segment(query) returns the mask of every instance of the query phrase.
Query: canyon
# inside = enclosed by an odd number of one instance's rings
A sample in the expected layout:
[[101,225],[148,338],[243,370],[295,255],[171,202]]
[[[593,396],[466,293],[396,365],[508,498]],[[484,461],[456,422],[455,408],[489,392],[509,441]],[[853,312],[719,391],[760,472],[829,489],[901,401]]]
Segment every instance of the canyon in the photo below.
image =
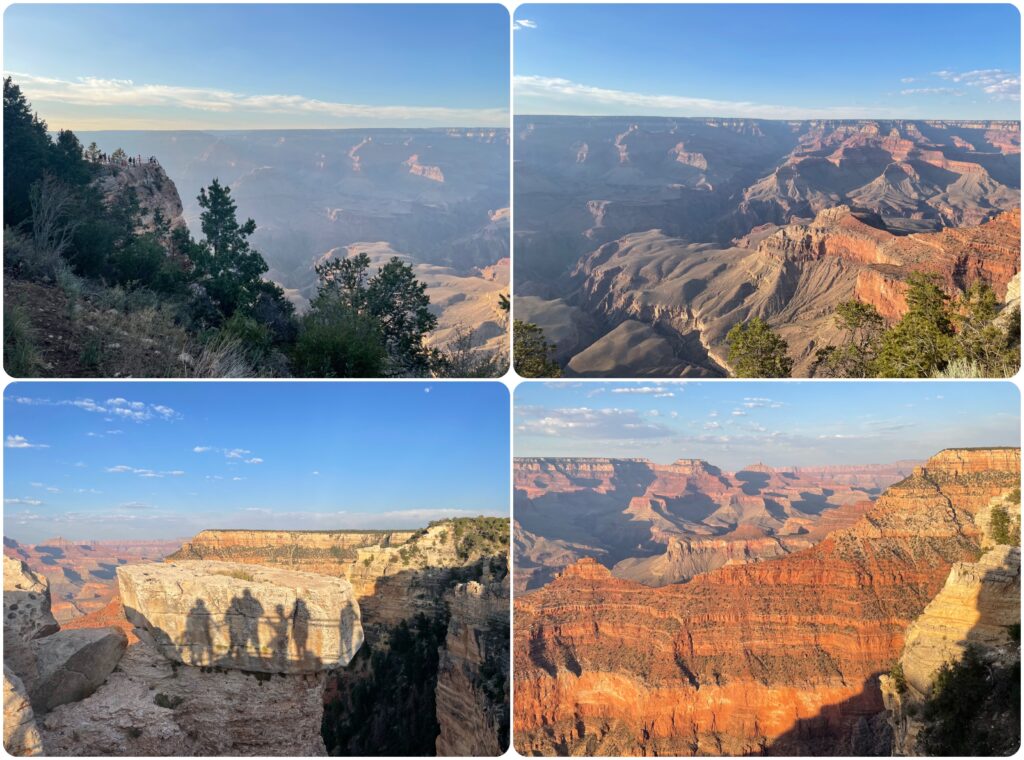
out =
[[905,279],[912,272],[930,272],[954,296],[981,279],[1007,304],[1020,282],[1020,131],[1018,122],[804,121],[539,116],[517,118],[515,138],[516,248],[516,318],[539,325],[556,346],[555,357],[567,375],[716,377],[730,374],[725,336],[734,324],[760,316],[788,342],[797,375],[809,374],[816,347],[837,338],[831,312],[843,300],[857,299],[874,306],[891,322],[906,312]]
[[[603,552],[584,553],[541,587],[518,593],[514,604],[515,744],[525,755],[669,755],[812,754],[885,755],[902,746],[899,720],[885,675],[902,656],[908,679],[922,686],[933,674],[935,647],[952,646],[963,637],[994,642],[1004,660],[1019,662],[1019,637],[1014,648],[1005,626],[1019,620],[1019,547],[995,546],[988,530],[993,503],[1008,503],[1019,514],[1020,450],[1015,448],[945,449],[892,484],[855,519],[835,527],[814,544],[781,557],[718,567],[679,582],[654,587],[616,576]],[[597,488],[603,476],[599,462],[587,476]]]
[[597,557],[617,577],[655,586],[679,582],[721,566],[779,557],[809,547],[834,530],[854,524],[885,488],[910,474],[916,462],[898,462],[882,465],[773,468],[756,463],[729,473],[701,459],[681,459],[666,465],[642,459],[517,458],[514,470],[515,506],[516,589],[523,590],[543,585],[565,567],[581,557]]
[[[322,259],[355,254],[363,250],[401,257],[411,263],[427,288],[440,323],[433,344],[445,345],[459,326],[476,331],[477,344],[491,348],[502,347],[506,330],[498,296],[509,288],[508,129],[368,129],[362,130],[217,131],[205,132],[151,131],[79,132],[83,145],[93,141],[109,153],[121,146],[129,155],[154,156],[179,195],[182,222],[200,235],[198,193],[215,177],[231,188],[240,219],[253,218],[258,226],[251,242],[269,264],[266,278],[278,283],[301,312],[316,293],[315,264]],[[143,182],[142,197],[151,182]]]
[[75,542],[58,537],[35,544],[26,544],[4,537],[4,555],[23,561],[35,573],[48,581],[52,601],[51,606],[53,615],[62,626],[78,617],[99,611],[117,597],[117,568],[124,564],[148,561],[159,561],[179,548],[182,540],[100,541],[94,540]]
[[[508,519],[482,518],[444,520],[416,531],[202,531],[161,562],[128,562],[116,568],[118,592],[104,607],[60,626],[48,623],[50,593],[46,582],[13,557],[4,557],[34,579],[31,591],[47,609],[32,615],[43,624],[21,628],[21,638],[102,636],[122,647],[87,689],[20,722],[26,729],[4,745],[29,751],[39,745],[53,755],[231,755],[432,754],[499,755],[509,738],[509,624]],[[13,636],[5,634],[5,661],[33,692],[35,681]],[[19,715],[14,699],[5,709]]]

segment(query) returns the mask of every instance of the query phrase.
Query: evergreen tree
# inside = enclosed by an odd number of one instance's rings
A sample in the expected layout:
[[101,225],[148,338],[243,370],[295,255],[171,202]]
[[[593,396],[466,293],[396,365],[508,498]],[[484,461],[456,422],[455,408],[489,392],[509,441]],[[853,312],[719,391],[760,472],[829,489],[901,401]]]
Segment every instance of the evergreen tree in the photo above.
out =
[[954,353],[954,330],[948,297],[937,284],[934,276],[916,271],[907,278],[908,289],[907,294],[908,311],[900,321],[883,336],[876,364],[877,375],[881,377],[902,378],[918,378],[929,377],[944,368]]
[[884,319],[872,305],[855,300],[841,302],[837,307],[834,316],[836,324],[846,334],[843,342],[837,346],[829,346],[818,350],[811,374],[829,377],[849,377],[862,378],[875,376],[874,364],[885,327]]
[[553,356],[556,346],[547,342],[542,329],[536,324],[513,320],[513,355],[515,371],[520,375],[528,378],[557,377],[561,376],[561,366],[554,360]]
[[40,181],[50,168],[50,158],[53,147],[48,135],[46,123],[33,113],[30,106],[19,87],[8,77],[4,78],[3,106],[4,186],[4,226],[19,226],[31,216],[30,191],[33,185]]
[[209,187],[201,190],[198,201],[203,210],[200,217],[204,240],[191,248],[196,277],[204,286],[208,294],[225,317],[229,317],[237,311],[251,308],[262,290],[262,276],[269,268],[260,253],[250,247],[249,239],[257,227],[251,218],[241,225],[237,219],[237,208],[228,188],[214,179]]
[[793,361],[788,355],[788,343],[774,333],[768,325],[758,316],[746,323],[737,323],[728,333],[726,339],[729,346],[729,361],[737,377],[752,377],[775,378],[789,377],[792,371]]

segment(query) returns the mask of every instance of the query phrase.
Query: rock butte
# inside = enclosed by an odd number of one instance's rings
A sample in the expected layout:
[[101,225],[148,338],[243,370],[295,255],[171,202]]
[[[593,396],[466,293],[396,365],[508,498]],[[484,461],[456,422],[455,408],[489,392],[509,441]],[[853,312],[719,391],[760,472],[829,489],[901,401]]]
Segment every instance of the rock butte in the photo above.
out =
[[887,744],[879,677],[902,652],[908,629],[942,589],[955,563],[977,561],[981,537],[973,518],[995,498],[1002,498],[1020,483],[1020,449],[955,449],[942,452],[888,490],[854,526],[832,532],[817,545],[776,560],[719,568],[684,583],[652,588],[616,578],[593,558],[580,559],[546,587],[517,596],[515,603],[515,743],[523,754],[745,754],[765,751],[778,754],[866,754]]

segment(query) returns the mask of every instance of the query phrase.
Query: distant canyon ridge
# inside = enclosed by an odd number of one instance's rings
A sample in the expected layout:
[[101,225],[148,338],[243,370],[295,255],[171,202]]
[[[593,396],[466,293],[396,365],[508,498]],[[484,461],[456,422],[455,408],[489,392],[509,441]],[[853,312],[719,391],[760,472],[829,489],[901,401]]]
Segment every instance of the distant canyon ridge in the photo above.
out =
[[949,294],[960,293],[977,280],[987,281],[1003,303],[1019,304],[1020,234],[1020,123],[1007,121],[783,121],[695,118],[522,116],[515,119],[515,318],[538,324],[557,346],[557,359],[569,376],[728,376],[726,335],[733,325],[759,316],[788,341],[797,376],[808,374],[817,347],[837,337],[831,314],[838,303],[853,298],[874,305],[886,319],[895,320],[905,312],[905,279],[914,270],[936,274]]
[[278,283],[301,310],[317,292],[314,265],[325,259],[366,252],[377,266],[396,254],[413,265],[418,278],[425,283],[440,324],[431,341],[444,346],[459,325],[474,330],[479,344],[494,348],[504,345],[505,330],[498,297],[509,290],[509,224],[508,129],[426,129],[78,132],[84,145],[94,141],[108,153],[121,146],[131,156],[156,157],[180,193],[184,220],[194,234],[199,234],[198,192],[215,178],[230,187],[241,219],[254,218],[258,228],[251,241],[269,263],[268,278]]

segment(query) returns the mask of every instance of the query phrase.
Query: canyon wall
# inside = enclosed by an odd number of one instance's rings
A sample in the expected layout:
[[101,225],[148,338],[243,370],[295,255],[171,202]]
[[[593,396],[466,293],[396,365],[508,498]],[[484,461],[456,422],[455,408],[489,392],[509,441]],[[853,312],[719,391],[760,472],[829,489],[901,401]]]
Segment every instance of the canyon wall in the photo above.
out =
[[546,587],[517,596],[515,604],[515,742],[522,754],[856,754],[888,747],[879,679],[903,649],[907,629],[941,589],[954,563],[976,561],[981,540],[972,518],[993,499],[1020,485],[1019,449],[945,451],[891,487],[854,526],[834,531],[815,546],[776,560],[718,568],[684,583],[651,588],[617,578],[590,557],[576,562]]
[[508,519],[493,518],[459,519],[436,522],[419,531],[309,532],[265,531],[205,531],[183,545],[173,561],[217,560],[297,569],[341,577],[350,583],[359,606],[366,643],[348,668],[332,674],[326,683],[323,731],[328,751],[343,754],[501,754],[508,742],[507,658],[508,646]]

